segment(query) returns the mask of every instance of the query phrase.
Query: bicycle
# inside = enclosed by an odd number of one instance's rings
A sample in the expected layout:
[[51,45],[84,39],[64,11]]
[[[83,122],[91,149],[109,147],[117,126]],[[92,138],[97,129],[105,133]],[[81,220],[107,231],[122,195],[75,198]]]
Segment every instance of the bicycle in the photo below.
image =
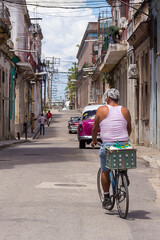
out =
[[[109,191],[111,200],[111,204],[105,207],[105,209],[110,211],[114,208],[115,202],[116,201],[119,216],[124,219],[126,218],[128,213],[129,207],[129,193],[128,189],[129,181],[126,169],[131,168],[135,168],[136,166],[136,149],[132,149],[132,151],[128,149],[129,150],[119,150],[115,152],[115,151],[108,153],[106,159],[106,165],[110,170],[110,187]],[[98,171],[97,176],[97,184],[98,192],[101,202],[103,202],[104,198],[104,194],[103,189],[101,183],[101,167]]]

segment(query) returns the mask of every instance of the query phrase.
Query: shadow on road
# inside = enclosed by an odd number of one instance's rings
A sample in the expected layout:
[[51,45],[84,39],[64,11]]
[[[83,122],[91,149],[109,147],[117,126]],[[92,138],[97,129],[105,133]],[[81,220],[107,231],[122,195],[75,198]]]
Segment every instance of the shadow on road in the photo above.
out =
[[81,150],[77,148],[73,148],[58,147],[60,148],[54,147],[49,148],[43,147],[38,148],[40,147],[29,148],[29,145],[28,148],[21,148],[20,150],[16,148],[10,149],[10,153],[9,155],[7,149],[5,154],[5,152],[3,152],[3,157],[0,153],[0,169],[9,169],[14,168],[15,165],[37,164],[41,164],[61,162],[68,162],[72,161],[74,162],[79,161],[83,162],[87,160],[86,159]]
[[[141,210],[135,210],[137,211],[133,211],[129,212],[127,217],[126,220],[133,221],[137,219],[146,219],[150,220],[153,219],[147,216],[147,215],[152,213],[147,211]],[[104,214],[109,215],[117,215],[119,218],[118,211],[114,210],[110,212],[107,212]]]
[[150,220],[153,219],[147,216],[148,215],[152,213],[147,211],[141,210],[135,210],[137,211],[132,211],[128,213],[128,215],[127,219],[131,221],[138,219],[146,219]]

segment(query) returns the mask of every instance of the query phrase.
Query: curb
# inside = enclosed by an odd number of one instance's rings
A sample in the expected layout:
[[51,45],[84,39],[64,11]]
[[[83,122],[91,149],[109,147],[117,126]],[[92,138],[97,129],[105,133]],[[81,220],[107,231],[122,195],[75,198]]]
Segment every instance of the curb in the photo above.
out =
[[10,140],[14,142],[12,142],[6,143],[8,142],[4,143],[2,144],[4,145],[0,145],[0,149],[5,148],[6,148],[12,145],[17,144],[28,142],[30,141],[28,140]]

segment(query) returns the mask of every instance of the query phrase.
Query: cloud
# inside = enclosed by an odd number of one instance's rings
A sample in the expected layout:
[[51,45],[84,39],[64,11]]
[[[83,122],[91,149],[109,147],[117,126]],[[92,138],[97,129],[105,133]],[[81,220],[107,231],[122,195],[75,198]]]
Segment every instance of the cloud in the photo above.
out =
[[[76,56],[78,49],[76,45],[80,43],[87,26],[88,22],[93,21],[97,21],[97,16],[96,18],[91,9],[77,9],[73,10],[67,9],[59,9],[37,8],[36,13],[32,13],[35,11],[35,7],[28,7],[30,11],[30,16],[42,17],[42,21],[38,23],[41,25],[42,31],[44,38],[42,42],[42,49],[43,57],[53,57],[60,58],[62,63],[64,59],[65,60],[76,61]],[[48,3],[48,0],[38,0],[38,4],[48,5],[65,6],[74,6],[78,7],[82,6],[86,6],[86,2],[79,0],[76,1],[66,0],[61,1],[59,0],[55,0],[56,4],[53,4],[53,2]],[[67,70],[72,64],[71,62],[65,63],[60,67]],[[67,76],[63,77],[60,76],[59,79],[67,82]],[[66,86],[61,87],[61,92]],[[75,4],[71,3],[72,2],[76,2]]]

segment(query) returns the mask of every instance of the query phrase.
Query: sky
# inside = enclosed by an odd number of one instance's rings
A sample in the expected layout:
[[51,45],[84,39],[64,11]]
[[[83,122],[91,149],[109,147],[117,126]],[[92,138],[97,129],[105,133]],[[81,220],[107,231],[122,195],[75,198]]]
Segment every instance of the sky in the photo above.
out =
[[[37,0],[27,0],[27,3],[33,4],[37,3],[43,7],[28,6],[29,13],[30,17],[42,18],[42,20],[32,21],[32,23],[39,23],[41,27],[43,35],[42,46],[42,59],[50,58],[54,57],[60,59],[60,64],[56,64],[54,67],[60,72],[67,72],[70,67],[72,66],[72,62],[77,62],[76,56],[78,49],[77,45],[80,44],[84,33],[87,27],[88,22],[93,22],[98,20],[98,16],[99,12],[106,11],[108,5],[107,4],[106,0]],[[65,89],[67,81],[67,74],[61,74],[59,73],[56,77],[56,82],[54,86],[57,90],[57,99],[64,99],[65,93],[64,89]],[[77,9],[67,9],[72,7]],[[53,7],[51,8],[46,8],[46,6]],[[104,8],[96,8],[101,6]],[[96,7],[91,9],[91,6]],[[56,7],[62,7],[60,8],[54,8]]]

